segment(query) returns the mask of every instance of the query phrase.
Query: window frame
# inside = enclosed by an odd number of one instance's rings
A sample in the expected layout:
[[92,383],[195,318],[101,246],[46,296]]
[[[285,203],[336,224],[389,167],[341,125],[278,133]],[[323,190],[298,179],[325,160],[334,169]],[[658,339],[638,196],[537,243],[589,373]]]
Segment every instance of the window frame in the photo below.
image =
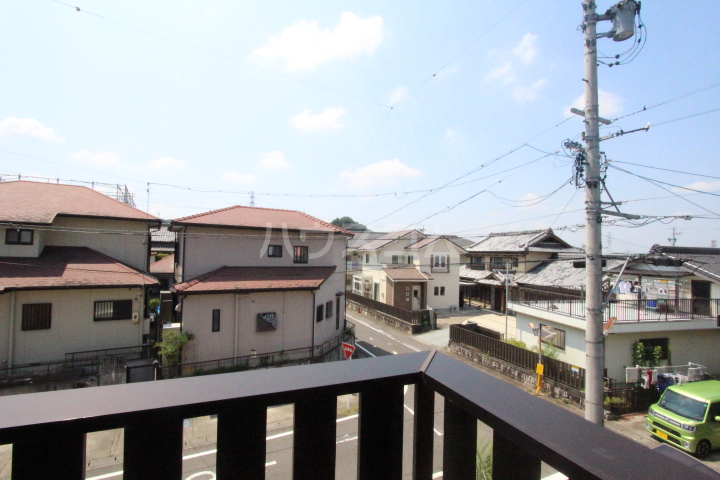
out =
[[268,245],[267,254],[268,258],[282,258],[283,250],[282,245],[278,245],[272,244],[274,245]]
[[221,321],[221,309],[213,309],[212,312],[212,316],[211,331],[214,332],[218,332],[220,331]]
[[434,288],[434,296],[438,296],[439,294],[439,288],[440,287],[436,286]]
[[328,300],[330,301],[325,302],[325,318],[332,318],[333,314],[333,300]]
[[[6,231],[5,245],[34,245],[34,229],[8,228]],[[29,241],[22,241],[23,233],[29,233],[30,237]],[[11,233],[16,233],[18,237],[14,240],[11,240],[10,237]]]
[[440,296],[445,296],[445,286],[440,286]]
[[302,264],[307,264],[309,259],[309,251],[308,246],[293,246],[293,263]]
[[321,304],[316,306],[316,322],[320,322],[321,321],[325,318],[324,315],[324,304]]
[[[48,303],[39,303],[23,304],[22,308],[21,331],[46,330],[51,329],[52,321],[52,303],[46,302]],[[30,313],[33,313],[37,316],[47,315],[47,318],[29,318]]]
[[[566,332],[564,329],[560,329],[556,327],[544,324],[540,324],[540,336],[541,342],[547,345],[551,345],[565,352],[566,348]],[[542,332],[544,327],[550,327],[556,332],[557,332],[555,336],[550,339],[550,341],[546,340],[542,338]],[[559,345],[558,342],[562,338],[562,346]]]
[[660,346],[662,349],[662,356],[659,358],[662,360],[668,360],[669,342],[669,337],[660,337],[658,338],[641,339],[637,341],[643,343],[645,354],[645,360],[652,360],[653,351],[656,346]]
[[[121,299],[119,300],[100,300],[94,302],[93,311],[93,322],[131,320],[133,316],[133,299]],[[111,316],[98,316],[98,308],[102,309],[101,304],[111,304]],[[107,311],[101,313],[101,315],[105,315]],[[125,315],[127,313],[130,315]]]

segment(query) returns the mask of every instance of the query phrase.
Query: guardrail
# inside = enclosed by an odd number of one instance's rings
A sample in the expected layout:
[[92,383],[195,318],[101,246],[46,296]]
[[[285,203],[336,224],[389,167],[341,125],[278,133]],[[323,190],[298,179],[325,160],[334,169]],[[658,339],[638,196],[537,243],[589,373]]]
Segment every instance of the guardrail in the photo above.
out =
[[[0,444],[12,444],[12,479],[85,479],[87,432],[124,428],[123,479],[128,480],[174,480],[181,478],[183,461],[183,419],[207,415],[218,415],[215,472],[217,478],[265,479],[267,407],[291,403],[295,405],[291,455],[292,475],[295,479],[334,480],[337,469],[356,468],[358,480],[401,480],[406,473],[416,480],[433,479],[435,399],[437,394],[444,396],[442,465],[444,480],[475,480],[478,440],[478,420],[492,429],[493,480],[540,480],[542,461],[573,479],[619,479],[650,480],[692,477],[697,480],[716,477],[663,454],[599,426],[450,357],[433,351],[368,359],[235,373],[100,388],[0,397]],[[337,395],[359,393],[357,460],[346,466],[337,455],[336,432]],[[413,428],[403,429],[405,385],[414,385]],[[403,445],[412,445],[411,471],[403,472]]]

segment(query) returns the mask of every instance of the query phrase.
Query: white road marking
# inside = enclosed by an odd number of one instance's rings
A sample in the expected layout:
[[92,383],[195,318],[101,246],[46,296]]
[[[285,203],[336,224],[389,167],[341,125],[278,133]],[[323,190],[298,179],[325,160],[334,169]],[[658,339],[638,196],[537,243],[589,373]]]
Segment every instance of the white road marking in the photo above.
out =
[[396,351],[392,351],[393,354],[396,355],[397,355],[397,352]]
[[336,440],[336,444],[339,444],[356,440],[359,438],[356,436],[354,437],[352,437],[345,439],[337,441]]
[[356,348],[359,348],[367,354],[371,356],[372,357],[376,357],[376,355],[375,355],[366,349],[362,347],[359,343],[356,343]]
[[[404,404],[404,406],[410,413],[410,414],[414,416],[414,412],[411,408]],[[434,432],[439,436],[443,436],[444,435],[435,428],[433,428]]]
[[391,335],[386,333],[382,330],[376,328],[363,321],[349,315],[345,315],[355,322],[361,323],[367,327],[378,332],[399,343],[416,352],[422,351],[420,349],[411,345],[402,342]]
[[201,472],[198,472],[187,477],[186,476],[186,480],[192,480],[200,476],[209,475],[212,477],[208,480],[215,480],[216,478],[215,473],[211,471],[205,471]]
[[441,471],[439,472],[437,472],[432,475],[432,479],[435,479],[443,477],[443,472]]

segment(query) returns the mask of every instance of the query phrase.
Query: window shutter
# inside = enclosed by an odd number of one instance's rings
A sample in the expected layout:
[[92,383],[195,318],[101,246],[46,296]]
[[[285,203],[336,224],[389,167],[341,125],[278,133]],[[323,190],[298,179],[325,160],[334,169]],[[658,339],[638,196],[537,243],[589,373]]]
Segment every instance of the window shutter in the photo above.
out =
[[435,266],[434,261],[434,255],[431,255],[430,257],[430,261],[431,267],[434,267]]

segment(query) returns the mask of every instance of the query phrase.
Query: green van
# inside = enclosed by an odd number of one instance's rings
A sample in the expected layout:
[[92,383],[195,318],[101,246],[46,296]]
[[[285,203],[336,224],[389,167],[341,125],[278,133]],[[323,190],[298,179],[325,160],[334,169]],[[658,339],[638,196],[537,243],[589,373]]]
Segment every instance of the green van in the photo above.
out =
[[706,457],[714,449],[720,448],[720,381],[715,380],[702,381],[670,386],[664,392],[658,403],[651,406],[648,413],[646,428],[657,438],[665,441],[700,458]]

